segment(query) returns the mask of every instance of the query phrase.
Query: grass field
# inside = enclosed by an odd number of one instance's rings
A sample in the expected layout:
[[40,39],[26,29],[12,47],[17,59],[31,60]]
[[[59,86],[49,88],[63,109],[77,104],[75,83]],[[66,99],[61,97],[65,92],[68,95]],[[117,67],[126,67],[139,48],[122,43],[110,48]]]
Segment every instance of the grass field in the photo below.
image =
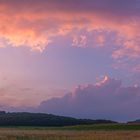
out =
[[140,125],[92,125],[88,126],[82,126],[62,127],[57,128],[37,127],[4,127],[6,128],[2,127],[0,129],[0,140],[140,140]]

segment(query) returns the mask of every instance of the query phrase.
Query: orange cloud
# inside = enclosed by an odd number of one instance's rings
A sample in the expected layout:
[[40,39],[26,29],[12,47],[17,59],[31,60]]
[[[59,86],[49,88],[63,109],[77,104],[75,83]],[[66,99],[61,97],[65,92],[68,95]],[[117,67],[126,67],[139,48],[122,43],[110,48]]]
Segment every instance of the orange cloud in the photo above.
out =
[[[115,41],[112,45],[117,45],[122,47],[112,52],[112,57],[115,59],[119,59],[125,56],[134,58],[139,57],[140,51],[139,46],[140,28],[140,19],[134,16],[126,17],[126,19],[121,16],[114,14],[108,14],[101,10],[86,11],[85,8],[83,11],[79,12],[75,10],[66,9],[65,6],[58,4],[42,2],[34,3],[30,0],[29,3],[15,1],[14,5],[8,0],[5,2],[0,2],[0,38],[4,43],[0,46],[12,45],[10,46],[19,47],[24,46],[28,47],[32,50],[37,50],[42,52],[46,48],[48,44],[55,41],[53,38],[57,36],[65,36],[69,34],[73,37],[73,41],[72,45],[77,46],[83,47],[88,44],[89,34],[94,31],[100,32],[104,31],[105,32],[112,32],[116,33]],[[104,35],[97,35],[96,39],[96,43],[103,46],[105,42],[109,42]],[[80,30],[85,30],[87,34],[80,34]],[[89,44],[93,46],[94,44]],[[16,6],[18,7],[16,10]]]

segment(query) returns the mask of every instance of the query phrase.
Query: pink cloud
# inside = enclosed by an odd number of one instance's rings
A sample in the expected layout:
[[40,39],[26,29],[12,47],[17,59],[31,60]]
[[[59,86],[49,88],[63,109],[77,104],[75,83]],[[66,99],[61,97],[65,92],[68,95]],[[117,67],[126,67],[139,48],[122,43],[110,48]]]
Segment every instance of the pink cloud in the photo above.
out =
[[135,68],[134,66],[132,70],[136,73],[139,73],[140,71],[140,65],[139,64],[135,66]]
[[139,110],[140,100],[140,87],[135,85],[132,87],[126,87],[122,86],[122,84],[120,80],[112,79],[108,77],[105,77],[102,81],[97,83],[98,84],[92,84],[85,86],[79,86],[72,92],[65,95],[64,97],[60,98],[53,98],[49,100],[42,102],[39,107],[38,110],[44,112],[56,114],[83,118],[93,118],[91,119],[99,118],[97,119],[102,118],[119,120],[136,119],[140,114]]
[[[1,1],[0,4],[1,13],[0,16],[0,38],[8,45],[17,47],[22,46],[27,46],[31,48],[31,50],[36,50],[43,51],[47,47],[49,43],[50,43],[56,40],[52,39],[57,36],[65,36],[69,34],[73,37],[74,31],[78,32],[77,33],[77,37],[75,34],[73,41],[75,46],[82,46],[89,45],[87,40],[92,40],[92,38],[89,38],[89,34],[94,31],[101,32],[101,31],[108,32],[114,32],[117,34],[115,38],[116,42],[111,45],[121,45],[122,47],[112,52],[113,59],[119,59],[125,56],[130,57],[139,57],[139,40],[140,32],[139,28],[140,24],[140,20],[137,14],[132,13],[128,14],[127,9],[124,4],[124,10],[119,9],[123,11],[121,15],[118,10],[117,12],[117,8],[112,2],[108,0],[107,4],[96,1],[94,3],[82,1],[80,6],[77,8],[74,6],[75,2],[68,1],[67,3],[60,4],[60,2],[56,1],[50,2],[43,1],[37,2],[39,1],[20,2],[20,3],[16,0],[12,2],[8,0],[4,1]],[[97,39],[97,44],[101,44],[103,46],[105,42],[111,41],[106,39],[102,34],[96,37]],[[87,32],[87,36],[80,34],[80,31],[84,29]],[[133,9],[132,4],[128,7]],[[17,11],[15,7],[18,7]],[[114,14],[112,12],[114,8]],[[68,3],[71,4],[68,6]],[[91,45],[94,46],[94,44]]]

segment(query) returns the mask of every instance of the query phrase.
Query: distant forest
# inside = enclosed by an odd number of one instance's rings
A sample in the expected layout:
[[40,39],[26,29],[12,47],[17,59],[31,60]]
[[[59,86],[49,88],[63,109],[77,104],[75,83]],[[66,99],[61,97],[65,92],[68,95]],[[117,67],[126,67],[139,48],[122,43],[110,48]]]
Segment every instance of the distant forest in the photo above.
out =
[[116,122],[109,120],[99,120],[83,119],[79,119],[68,117],[58,116],[50,114],[38,113],[19,112],[13,112],[11,113],[3,111],[0,111],[0,126],[65,126],[78,125],[82,125],[99,124],[112,123],[116,123]]

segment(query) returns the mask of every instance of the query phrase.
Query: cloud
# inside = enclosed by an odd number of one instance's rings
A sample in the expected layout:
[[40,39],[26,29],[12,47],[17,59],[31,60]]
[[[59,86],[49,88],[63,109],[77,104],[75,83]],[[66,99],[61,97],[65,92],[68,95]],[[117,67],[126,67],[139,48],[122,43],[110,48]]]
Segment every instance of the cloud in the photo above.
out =
[[[7,110],[8,108],[12,108],[12,107],[20,110],[21,107],[28,107],[26,108],[33,107],[39,105],[41,101],[45,98],[48,98],[49,98],[50,95],[48,93],[47,97],[46,96],[47,91],[42,89],[43,90],[39,89],[31,88],[31,85],[30,88],[22,87],[18,84],[19,85],[11,85],[2,87],[1,85],[0,90],[0,106],[4,106],[6,109]],[[0,107],[1,110],[3,108],[1,107]]]
[[139,73],[140,71],[140,65],[139,64],[137,65],[133,68],[133,70],[135,73]]
[[[79,47],[92,46],[92,47],[99,46],[107,46],[110,41],[109,36],[114,36],[113,42],[110,43],[111,49],[111,54],[114,59],[122,59],[123,57],[127,57],[134,58],[139,57],[140,51],[139,45],[140,43],[139,39],[140,35],[140,20],[139,16],[140,10],[140,2],[136,0],[124,0],[123,2],[120,0],[104,0],[104,3],[100,0],[93,0],[91,3],[91,0],[76,0],[78,1],[70,0],[65,1],[63,0],[39,0],[32,0],[19,2],[18,0],[12,0],[14,1],[6,0],[0,0],[0,11],[1,9],[0,18],[0,38],[2,42],[2,47],[8,45],[16,47],[26,46],[33,50],[37,50],[42,52],[49,44],[55,42],[55,37],[59,36],[63,37],[64,36],[73,37],[71,44]],[[81,34],[81,30],[85,30],[83,34]],[[114,50],[113,46],[119,46]],[[95,42],[91,40],[97,40]],[[96,37],[95,33],[96,31]]]
[[39,113],[40,112],[44,112],[56,114],[81,118],[86,118],[97,119],[102,118],[123,121],[134,119],[136,119],[140,117],[140,113],[139,109],[140,103],[140,86],[136,85],[133,87],[126,87],[122,86],[122,82],[120,80],[112,79],[106,76],[102,81],[95,84],[91,84],[86,86],[78,86],[74,91],[67,94],[61,98],[53,98],[49,100],[45,101],[42,102],[38,108]]

